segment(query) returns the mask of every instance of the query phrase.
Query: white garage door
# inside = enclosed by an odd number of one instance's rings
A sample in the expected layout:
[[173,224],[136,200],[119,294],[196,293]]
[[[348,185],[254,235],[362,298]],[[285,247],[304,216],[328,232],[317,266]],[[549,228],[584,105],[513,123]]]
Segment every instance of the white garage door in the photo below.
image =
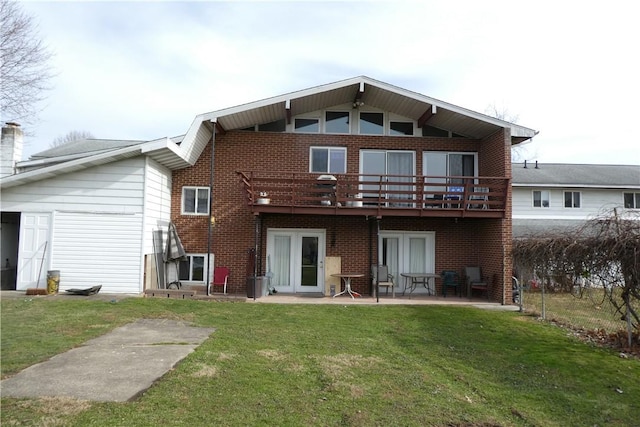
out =
[[60,289],[79,288],[102,285],[101,292],[124,293],[142,293],[142,233],[143,227],[142,214],[108,214],[56,212],[54,216],[53,237],[53,246],[51,265],[51,270],[60,270]]

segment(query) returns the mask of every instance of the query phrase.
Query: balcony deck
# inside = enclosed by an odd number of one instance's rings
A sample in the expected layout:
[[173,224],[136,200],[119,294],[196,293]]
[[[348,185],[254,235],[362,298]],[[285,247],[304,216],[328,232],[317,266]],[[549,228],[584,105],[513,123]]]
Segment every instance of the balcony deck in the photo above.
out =
[[[238,172],[248,207],[255,215],[271,213],[284,214],[317,215],[370,216],[381,218],[387,216],[412,217],[444,217],[503,218],[510,183],[507,177],[473,177],[451,176],[339,174],[329,176],[309,173],[271,172],[252,172]],[[331,177],[335,179],[318,179]]]

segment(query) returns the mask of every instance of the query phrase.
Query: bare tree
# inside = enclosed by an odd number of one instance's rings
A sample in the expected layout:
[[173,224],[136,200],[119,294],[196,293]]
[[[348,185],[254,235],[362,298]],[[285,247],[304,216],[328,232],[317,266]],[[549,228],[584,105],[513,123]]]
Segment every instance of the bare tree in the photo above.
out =
[[33,18],[21,10],[17,2],[13,0],[0,0],[0,110],[3,116],[3,121],[17,121],[25,123],[33,122],[37,113],[37,104],[44,99],[44,92],[50,88],[49,83],[52,73],[49,63],[52,55],[39,37],[37,28],[33,23]]
[[86,139],[93,139],[95,138],[92,133],[87,131],[82,131],[74,130],[67,133],[66,135],[57,137],[51,142],[50,147],[55,147],[71,142]]
[[[485,114],[511,123],[517,123],[520,116],[511,114],[506,107],[500,107],[495,103],[489,105],[485,110]],[[520,144],[512,146],[511,155],[512,153],[512,161],[520,162],[526,159],[529,155],[528,147],[527,147]]]

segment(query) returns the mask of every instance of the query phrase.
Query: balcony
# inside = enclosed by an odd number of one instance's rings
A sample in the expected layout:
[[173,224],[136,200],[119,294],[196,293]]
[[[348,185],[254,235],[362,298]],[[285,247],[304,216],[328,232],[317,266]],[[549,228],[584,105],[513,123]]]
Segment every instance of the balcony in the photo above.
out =
[[270,171],[266,172],[238,172],[247,204],[253,214],[273,213],[288,214],[372,216],[380,218],[386,216],[415,217],[448,217],[503,218],[510,183],[507,177],[473,177],[451,176],[337,174],[327,175]]

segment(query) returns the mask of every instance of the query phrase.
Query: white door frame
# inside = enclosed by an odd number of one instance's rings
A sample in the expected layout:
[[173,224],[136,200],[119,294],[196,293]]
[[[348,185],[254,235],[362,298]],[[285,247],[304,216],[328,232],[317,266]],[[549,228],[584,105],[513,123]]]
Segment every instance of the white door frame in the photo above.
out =
[[51,212],[22,212],[20,222],[18,262],[16,289],[21,290],[37,287],[41,289],[46,289],[46,284],[47,270],[49,269],[53,243],[51,241],[53,216]]
[[[324,292],[324,268],[326,252],[326,230],[322,229],[269,228],[267,231],[267,249],[266,253],[267,257],[267,278],[273,276],[270,285],[274,287],[276,291],[283,293],[320,293]],[[318,237],[317,278],[317,286],[301,286],[302,268],[302,237]],[[271,270],[277,270],[275,263],[278,262],[274,259],[275,245],[274,240],[275,236],[285,236],[290,238],[290,254],[288,266],[288,284],[278,283],[278,277]]]
[[[389,271],[395,276],[394,279],[398,289],[404,289],[404,278],[400,275],[403,273],[435,273],[435,231],[396,231],[386,230],[379,233],[378,246],[378,263],[383,264],[383,238],[394,238],[398,239],[398,264],[397,269],[400,271]],[[425,238],[425,271],[411,271],[410,261],[411,255],[410,238]],[[416,294],[426,290],[416,289]]]

